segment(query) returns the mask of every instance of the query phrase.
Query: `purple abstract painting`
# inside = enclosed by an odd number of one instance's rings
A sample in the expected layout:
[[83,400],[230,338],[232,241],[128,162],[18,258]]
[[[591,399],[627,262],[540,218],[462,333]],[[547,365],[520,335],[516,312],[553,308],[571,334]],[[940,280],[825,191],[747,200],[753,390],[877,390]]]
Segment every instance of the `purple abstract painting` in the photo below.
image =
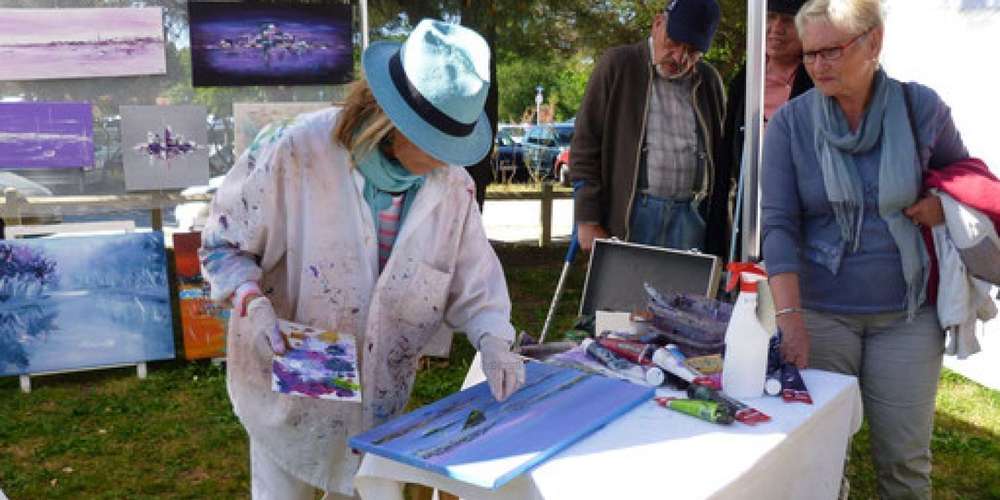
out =
[[292,349],[282,355],[275,355],[272,364],[272,390],[276,392],[310,398],[357,402],[361,400],[355,340],[353,336],[326,331],[279,319],[278,327]]
[[92,110],[90,103],[66,102],[26,102],[22,103],[0,103],[0,169],[62,168],[87,167],[94,165],[93,125]]
[[193,83],[195,87],[208,86],[336,84],[350,82],[353,73],[351,7],[345,4],[327,5],[265,4],[189,2],[189,13]]
[[162,8],[69,8],[65,9],[0,9],[0,77],[4,80],[24,80],[165,74],[166,70],[162,12]]

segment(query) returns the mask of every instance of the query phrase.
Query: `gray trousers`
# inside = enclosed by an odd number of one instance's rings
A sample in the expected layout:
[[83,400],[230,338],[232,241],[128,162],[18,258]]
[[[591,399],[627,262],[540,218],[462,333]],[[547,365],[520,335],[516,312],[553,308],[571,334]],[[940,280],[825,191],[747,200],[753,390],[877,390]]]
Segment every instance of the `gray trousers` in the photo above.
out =
[[846,315],[807,310],[804,318],[810,337],[809,367],[858,376],[860,383],[865,415],[870,427],[871,452],[877,473],[879,495],[883,498],[931,498],[930,472],[931,468],[930,442],[933,424],[935,401],[944,348],[944,337],[934,307],[920,308],[912,322],[906,322],[905,313]]

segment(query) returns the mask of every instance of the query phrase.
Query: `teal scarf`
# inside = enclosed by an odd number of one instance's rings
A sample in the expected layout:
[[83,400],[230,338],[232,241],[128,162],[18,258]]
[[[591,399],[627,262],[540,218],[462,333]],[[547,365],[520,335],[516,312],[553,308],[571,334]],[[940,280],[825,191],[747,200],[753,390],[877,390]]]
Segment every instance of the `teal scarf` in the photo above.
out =
[[852,156],[867,152],[880,143],[878,199],[880,217],[885,221],[900,253],[903,273],[907,287],[907,311],[911,319],[924,300],[929,268],[929,258],[919,230],[901,211],[917,201],[922,185],[922,172],[911,131],[902,85],[879,70],[874,76],[872,97],[858,130],[852,132],[841,109],[835,100],[816,91],[812,103],[816,126],[814,139],[828,199],[832,206],[843,239],[852,251],[858,251],[864,214],[863,185]]
[[366,180],[363,195],[372,212],[372,217],[377,232],[378,218],[378,213],[388,208],[392,203],[393,194],[406,193],[400,215],[399,224],[400,230],[405,217],[418,191],[425,181],[425,176],[416,175],[412,174],[396,160],[391,160],[385,157],[377,145],[372,150],[360,157],[352,156],[355,165]]

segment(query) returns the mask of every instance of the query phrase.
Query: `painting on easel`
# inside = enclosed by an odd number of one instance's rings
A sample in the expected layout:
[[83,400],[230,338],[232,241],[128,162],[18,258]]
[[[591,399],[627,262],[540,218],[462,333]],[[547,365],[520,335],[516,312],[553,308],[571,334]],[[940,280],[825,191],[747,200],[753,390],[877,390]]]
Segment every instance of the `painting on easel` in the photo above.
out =
[[210,288],[208,282],[202,277],[197,252],[201,244],[200,232],[174,233],[173,240],[183,335],[184,356],[188,360],[225,357],[226,333],[230,310],[210,300]]
[[76,370],[174,358],[171,310],[162,232],[114,235],[44,238],[25,240],[0,240],[0,376]]

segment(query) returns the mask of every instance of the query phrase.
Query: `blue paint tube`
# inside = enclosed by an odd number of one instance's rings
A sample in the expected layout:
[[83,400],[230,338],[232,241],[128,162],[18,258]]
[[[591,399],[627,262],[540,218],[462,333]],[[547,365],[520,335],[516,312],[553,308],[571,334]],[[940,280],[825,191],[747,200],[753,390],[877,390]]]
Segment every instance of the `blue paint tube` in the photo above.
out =
[[806,386],[796,366],[790,363],[784,363],[781,368],[782,399],[786,402],[802,402],[808,404],[814,404]]
[[608,368],[615,370],[628,370],[634,365],[626,360],[619,357],[610,351],[600,345],[592,339],[589,338],[582,340],[581,345],[587,354]]

